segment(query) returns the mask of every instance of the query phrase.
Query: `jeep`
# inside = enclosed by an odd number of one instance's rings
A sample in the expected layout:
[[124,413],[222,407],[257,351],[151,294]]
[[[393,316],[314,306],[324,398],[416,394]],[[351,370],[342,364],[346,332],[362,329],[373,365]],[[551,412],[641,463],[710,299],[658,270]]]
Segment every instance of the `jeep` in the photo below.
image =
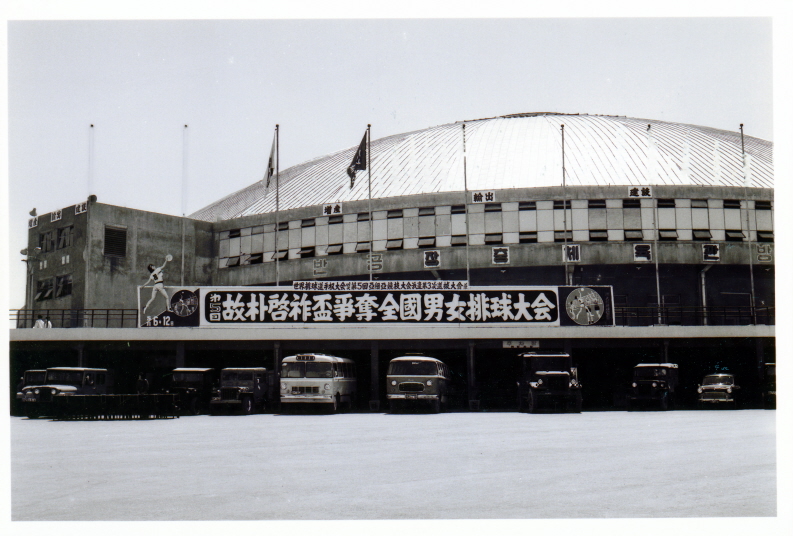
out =
[[269,399],[268,379],[271,374],[264,368],[225,368],[220,371],[220,386],[214,393],[210,403],[211,413],[216,414],[234,411],[247,415],[257,411],[263,411]]
[[664,411],[675,407],[675,392],[678,381],[678,365],[671,363],[644,363],[634,366],[633,380],[628,395],[628,410],[634,410],[640,406],[651,407],[657,407]]
[[31,418],[35,418],[46,415],[52,415],[53,407],[53,400],[57,397],[77,395],[113,394],[113,380],[112,373],[105,369],[77,367],[55,367],[47,369],[43,383],[39,385],[31,385],[23,388],[21,399],[25,415]]
[[216,377],[215,369],[210,368],[177,368],[172,371],[171,385],[168,393],[178,394],[179,407],[182,414],[191,415],[198,415],[207,412],[214,388],[213,384]]
[[580,413],[582,405],[582,387],[579,381],[577,368],[572,366],[572,359],[569,353],[536,353],[532,352],[519,355],[522,365],[522,371],[520,379],[517,383],[517,399],[518,411],[534,413],[542,409],[553,411],[558,411]]

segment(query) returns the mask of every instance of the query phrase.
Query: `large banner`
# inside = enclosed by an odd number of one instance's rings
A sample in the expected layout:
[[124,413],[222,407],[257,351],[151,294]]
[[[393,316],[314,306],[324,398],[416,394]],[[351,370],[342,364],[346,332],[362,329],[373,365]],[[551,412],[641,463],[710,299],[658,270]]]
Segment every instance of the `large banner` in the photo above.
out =
[[471,325],[572,326],[614,325],[612,288],[608,286],[581,287],[559,286],[470,287],[464,281],[308,282],[294,282],[291,287],[202,287],[189,289],[166,287],[169,306],[167,310],[151,315],[142,314],[141,327],[259,327],[286,324],[312,325],[333,324],[355,325],[372,324],[467,324]]

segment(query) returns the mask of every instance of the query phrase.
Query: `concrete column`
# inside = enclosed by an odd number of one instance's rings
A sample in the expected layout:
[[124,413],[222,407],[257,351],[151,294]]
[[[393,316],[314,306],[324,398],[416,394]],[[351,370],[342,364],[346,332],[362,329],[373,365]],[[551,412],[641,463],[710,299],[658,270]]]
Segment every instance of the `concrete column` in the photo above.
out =
[[282,358],[282,350],[280,341],[273,341],[273,369],[274,373],[271,377],[273,383],[269,392],[272,398],[274,407],[280,408],[280,366]]
[[668,351],[669,347],[669,341],[670,340],[666,339],[663,342],[663,362],[668,363],[669,361]]
[[180,368],[185,366],[185,349],[183,340],[176,343],[175,364],[174,368]]
[[370,397],[369,406],[371,411],[379,411],[380,404],[379,391],[380,382],[379,373],[379,343],[376,341],[372,341],[370,351]]
[[85,347],[85,343],[81,342],[76,345],[77,353],[77,367],[85,367],[86,365]]
[[477,397],[475,367],[475,343],[470,340],[467,344],[467,367],[468,391],[469,409],[473,411],[479,410],[479,400],[475,398]]
[[[756,364],[758,377],[760,386],[764,385],[765,375],[764,339],[759,337],[755,339]],[[763,407],[763,387],[758,390],[758,395],[755,401],[758,405],[758,407]]]

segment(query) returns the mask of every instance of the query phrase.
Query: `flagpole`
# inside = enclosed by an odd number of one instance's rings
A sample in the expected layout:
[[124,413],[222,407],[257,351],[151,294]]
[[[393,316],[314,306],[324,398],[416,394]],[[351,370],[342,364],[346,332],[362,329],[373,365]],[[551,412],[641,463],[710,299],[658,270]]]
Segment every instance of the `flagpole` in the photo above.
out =
[[745,148],[744,143],[744,139],[743,124],[740,124],[741,144],[743,175],[744,195],[747,229],[747,235],[749,258],[750,286],[750,294],[751,306],[750,310],[754,324],[756,324],[755,305],[755,288],[753,272],[753,262],[752,239],[749,209],[748,190],[748,179]]
[[467,175],[467,160],[466,137],[466,124],[464,120],[462,124],[463,146],[464,181],[464,201],[466,230],[466,280],[470,287],[470,265],[469,244],[470,240],[469,229],[468,200]]
[[188,125],[185,123],[183,131],[183,159],[182,184],[181,229],[181,275],[180,282],[183,287],[185,284],[185,231],[186,197],[187,166],[188,158],[188,138],[187,134],[188,130]]
[[564,278],[564,284],[572,284],[568,272],[567,230],[567,205],[566,182],[565,153],[565,147],[564,124],[561,125],[562,149],[562,178],[563,198],[562,202],[563,206],[563,256]]
[[[658,244],[659,239],[658,208],[658,199],[655,191],[653,193],[653,212],[654,234],[654,260],[656,276],[657,308],[657,316],[658,324],[663,324],[662,311],[662,299],[660,287],[659,255]],[[651,124],[648,124],[647,129],[648,151],[648,175],[654,175],[648,177],[648,182],[652,184],[654,177],[655,168],[651,160],[654,155],[651,130]]]
[[367,155],[369,160],[367,168],[368,168],[368,193],[369,201],[368,199],[369,222],[370,232],[369,255],[368,269],[369,267],[369,277],[370,283],[373,279],[373,223],[372,202],[371,179],[372,162],[371,145],[371,138],[370,134],[371,124],[367,124]]
[[280,205],[280,192],[279,169],[280,165],[279,158],[279,125],[276,124],[275,132],[276,146],[276,203],[275,240],[275,247],[274,247],[276,258],[276,286],[280,286],[280,269],[279,262],[280,252],[278,243],[280,222],[279,221],[280,213],[279,215]]

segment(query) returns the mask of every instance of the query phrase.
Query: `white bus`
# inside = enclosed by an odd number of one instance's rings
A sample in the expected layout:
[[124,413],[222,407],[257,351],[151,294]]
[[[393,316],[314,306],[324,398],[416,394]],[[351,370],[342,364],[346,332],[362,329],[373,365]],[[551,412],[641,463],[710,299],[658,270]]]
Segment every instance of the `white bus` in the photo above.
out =
[[283,359],[280,369],[280,399],[283,409],[288,408],[290,404],[324,404],[335,412],[343,405],[349,410],[355,401],[357,389],[356,370],[355,364],[352,360],[323,354],[312,353],[289,356]]

